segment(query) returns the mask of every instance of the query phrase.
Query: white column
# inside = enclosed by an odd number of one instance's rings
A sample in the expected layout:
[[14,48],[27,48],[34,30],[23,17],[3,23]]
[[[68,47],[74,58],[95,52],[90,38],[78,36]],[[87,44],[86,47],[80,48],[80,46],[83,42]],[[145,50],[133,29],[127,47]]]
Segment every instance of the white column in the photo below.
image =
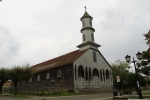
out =
[[104,85],[104,81],[103,70],[102,71],[102,87]]
[[78,88],[78,67],[76,67],[76,88]]

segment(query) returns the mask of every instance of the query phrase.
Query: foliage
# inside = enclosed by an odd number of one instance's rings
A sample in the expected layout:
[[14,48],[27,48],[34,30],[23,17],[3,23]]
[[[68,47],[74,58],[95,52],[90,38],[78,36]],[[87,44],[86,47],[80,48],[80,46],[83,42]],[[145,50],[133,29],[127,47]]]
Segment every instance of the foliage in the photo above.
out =
[[140,70],[140,74],[141,73],[148,76],[149,75],[150,67],[150,47],[147,51],[143,51],[142,54],[143,60],[142,58],[141,62],[139,62],[135,65],[137,65],[137,70]]
[[[130,73],[127,78],[128,86],[128,87],[133,88],[133,87],[137,88],[136,74],[134,73]],[[146,85],[146,81],[143,76],[142,77],[139,73],[137,76],[138,76],[140,86],[145,86]]]
[[141,72],[146,75],[149,75],[150,71],[149,73],[150,69],[150,66],[146,66],[142,68],[141,67]]
[[150,86],[150,79],[147,79],[147,84],[149,84]]
[[9,69],[3,68],[4,67],[0,68],[0,94],[2,94],[2,87],[4,83],[8,80],[8,75]]
[[24,81],[29,80],[32,76],[32,69],[31,69],[29,64],[25,64],[27,65],[21,65],[23,66],[17,65],[19,66],[14,66],[10,71],[10,77],[11,75],[10,79],[13,81],[14,87],[14,94],[17,95],[17,83],[20,81]]
[[129,75],[129,71],[128,71],[130,67],[126,62],[119,60],[118,60],[112,64],[110,65],[112,66],[113,78],[114,86],[117,87],[118,87],[118,85],[117,81],[116,76],[120,76],[120,86],[123,86],[125,80],[127,80],[127,76]]
[[150,40],[150,29],[149,32],[145,34],[143,34],[145,37],[146,42],[149,46]]
[[[149,74],[148,70],[149,72],[150,70],[150,49],[149,47],[148,50],[142,52],[142,56],[143,58],[140,63],[137,63],[138,69],[140,69],[140,72],[148,76]],[[150,47],[150,29],[149,32],[145,34],[143,34],[145,38],[146,42],[149,46]]]

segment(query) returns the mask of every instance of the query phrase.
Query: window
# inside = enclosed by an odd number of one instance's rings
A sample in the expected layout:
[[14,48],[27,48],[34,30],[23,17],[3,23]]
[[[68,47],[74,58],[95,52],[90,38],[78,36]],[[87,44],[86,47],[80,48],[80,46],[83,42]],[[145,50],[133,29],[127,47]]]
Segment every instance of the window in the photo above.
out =
[[94,41],[94,36],[95,35],[91,34],[91,40]]
[[83,41],[86,41],[85,34],[83,34]]
[[57,73],[57,77],[61,77],[61,70],[58,70]]
[[40,81],[40,75],[37,76],[37,81]]
[[46,75],[46,79],[49,79],[50,76],[48,72]]
[[92,26],[92,20],[90,19],[89,18],[90,26]]
[[109,79],[109,72],[107,68],[106,73],[106,79]]
[[96,56],[96,52],[94,50],[93,52],[93,62],[97,62]]
[[32,76],[29,81],[30,82],[32,82]]
[[83,19],[82,24],[83,28],[85,25],[85,21]]

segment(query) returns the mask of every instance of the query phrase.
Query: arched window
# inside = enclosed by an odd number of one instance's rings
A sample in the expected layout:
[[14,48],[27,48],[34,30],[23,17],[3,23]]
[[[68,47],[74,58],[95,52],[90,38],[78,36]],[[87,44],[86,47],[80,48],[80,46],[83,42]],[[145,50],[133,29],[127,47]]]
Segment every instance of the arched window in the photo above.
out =
[[109,79],[109,72],[107,68],[106,73],[106,79]]
[[101,81],[103,81],[102,72],[101,68],[100,70],[100,75]]
[[97,62],[96,53],[97,52],[93,51],[93,62]]
[[61,70],[58,70],[57,73],[57,77],[61,77]]
[[94,41],[94,36],[95,35],[91,34],[91,40]]
[[40,81],[40,75],[37,76],[37,81]]
[[90,19],[89,18],[90,26],[92,26],[92,20]]
[[83,28],[85,25],[85,21],[83,19],[82,24]]
[[87,66],[85,71],[86,73],[86,80],[88,80],[88,71]]
[[30,82],[32,82],[32,76],[29,81]]
[[91,81],[92,80],[91,75],[91,68],[89,68],[89,80]]
[[50,76],[48,72],[46,75],[46,79],[49,79]]
[[105,82],[105,73],[103,68],[103,79]]
[[84,70],[83,66],[80,65],[78,68],[78,78],[82,77],[83,79],[84,77]]
[[86,41],[86,38],[84,33],[83,36],[83,41]]
[[93,78],[95,76],[99,77],[99,73],[97,69],[95,67],[93,70]]

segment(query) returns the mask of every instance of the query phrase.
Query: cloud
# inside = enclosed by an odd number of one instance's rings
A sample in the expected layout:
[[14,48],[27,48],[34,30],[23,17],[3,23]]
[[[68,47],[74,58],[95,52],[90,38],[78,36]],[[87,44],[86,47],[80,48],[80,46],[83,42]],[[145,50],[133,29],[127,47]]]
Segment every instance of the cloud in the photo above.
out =
[[12,37],[14,36],[9,32],[9,30],[1,25],[0,26],[0,67],[5,66],[5,64],[9,63],[11,60],[16,58],[20,48],[20,46],[19,42],[14,38],[16,37]]
[[94,34],[95,38],[95,42],[101,45],[99,49],[108,61],[113,61],[119,59],[124,60],[124,56],[127,54],[131,55],[141,51],[145,50],[149,47],[145,44],[144,37],[141,35],[148,32],[150,24],[150,11],[149,0],[141,1],[143,0],[124,0],[126,1],[118,0],[108,0],[110,1],[102,0],[98,0],[92,1],[88,0],[78,1],[62,0],[57,1],[45,0],[5,0],[5,2],[0,3],[0,10],[1,14],[0,19],[0,24],[8,28],[0,27],[0,46],[4,50],[0,53],[1,61],[0,60],[1,65],[9,65],[20,64],[28,62],[32,65],[36,64],[41,62],[61,55],[72,51],[78,49],[76,46],[82,43],[82,35],[80,32],[82,25],[80,19],[84,13],[84,6],[87,5],[87,11],[93,18],[93,28],[95,28],[95,32]]

